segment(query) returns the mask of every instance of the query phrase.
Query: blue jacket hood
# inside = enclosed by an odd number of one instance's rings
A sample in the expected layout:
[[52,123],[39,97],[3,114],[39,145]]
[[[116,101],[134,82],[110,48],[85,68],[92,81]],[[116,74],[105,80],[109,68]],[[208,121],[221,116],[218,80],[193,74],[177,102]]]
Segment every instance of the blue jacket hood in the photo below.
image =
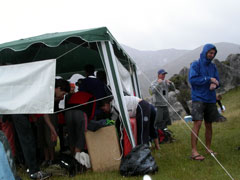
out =
[[209,50],[214,49],[217,51],[215,46],[211,44],[206,44],[203,48],[202,52],[200,55],[200,59],[196,61],[193,62],[190,67],[189,76],[189,81],[191,85],[192,95],[192,101],[198,101],[208,103],[216,103],[216,94],[215,90],[210,90],[211,78],[216,78],[219,82],[219,77],[215,64],[212,63],[210,59],[207,59],[206,55]]
[[207,52],[212,49],[214,49],[216,52],[214,57],[215,57],[217,53],[217,49],[216,49],[215,45],[211,44],[207,44],[205,45],[204,45],[203,49],[200,55],[200,59],[198,60],[202,61],[207,64],[211,63],[211,60],[207,59],[207,58],[206,55],[207,57]]

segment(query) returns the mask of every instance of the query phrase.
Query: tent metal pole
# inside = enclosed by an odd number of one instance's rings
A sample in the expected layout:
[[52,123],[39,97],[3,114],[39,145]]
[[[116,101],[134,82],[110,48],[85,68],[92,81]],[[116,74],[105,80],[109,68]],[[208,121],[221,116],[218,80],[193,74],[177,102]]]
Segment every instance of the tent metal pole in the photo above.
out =
[[112,45],[111,45],[110,41],[103,41],[99,42],[99,48],[102,54],[108,72],[111,88],[116,105],[122,118],[122,120],[132,147],[135,147],[135,141],[133,137],[132,131],[129,118],[125,100],[124,98],[122,84],[120,83],[121,81],[117,65]]

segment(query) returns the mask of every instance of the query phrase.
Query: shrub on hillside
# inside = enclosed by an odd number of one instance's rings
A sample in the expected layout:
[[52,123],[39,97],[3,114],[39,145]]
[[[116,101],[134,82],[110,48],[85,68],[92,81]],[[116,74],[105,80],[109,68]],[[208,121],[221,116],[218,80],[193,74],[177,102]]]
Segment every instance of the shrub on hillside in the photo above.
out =
[[187,76],[185,75],[181,75],[175,74],[174,76],[169,79],[175,84],[175,88],[179,90],[179,93],[177,95],[177,100],[181,103],[185,110],[187,114],[190,114],[190,112],[189,108],[187,104],[188,101],[191,100],[191,92],[189,87],[188,84]]

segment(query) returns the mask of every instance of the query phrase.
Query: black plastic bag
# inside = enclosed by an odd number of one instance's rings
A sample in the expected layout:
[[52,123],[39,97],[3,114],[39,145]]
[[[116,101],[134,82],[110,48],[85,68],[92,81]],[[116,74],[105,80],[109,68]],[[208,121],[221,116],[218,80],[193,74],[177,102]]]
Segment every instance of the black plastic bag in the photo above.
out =
[[158,167],[154,159],[151,154],[151,152],[147,144],[141,144],[132,149],[132,151],[126,156],[122,159],[120,167],[120,174],[124,176],[134,176],[147,174],[154,173],[157,171],[158,171]]

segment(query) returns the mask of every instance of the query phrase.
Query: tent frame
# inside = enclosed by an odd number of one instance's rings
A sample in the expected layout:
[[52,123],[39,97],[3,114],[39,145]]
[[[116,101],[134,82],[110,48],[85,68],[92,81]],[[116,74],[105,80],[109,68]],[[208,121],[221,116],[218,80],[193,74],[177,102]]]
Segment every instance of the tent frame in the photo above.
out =
[[[48,34],[38,36],[2,44],[0,44],[0,65],[2,61],[3,62],[9,61],[14,64],[17,63],[24,63],[34,61],[39,61],[40,57],[36,60],[34,54],[33,59],[29,59],[31,56],[28,57],[28,59],[23,59],[22,53],[30,53],[39,52],[36,48],[40,44],[39,49],[42,45],[46,48],[46,52],[52,52],[62,45],[65,41],[68,42],[70,40],[71,46],[74,50],[73,44],[74,42],[78,46],[80,41],[82,42],[86,42],[88,46],[96,43],[94,50],[99,51],[95,53],[99,54],[108,76],[115,101],[120,113],[125,128],[131,144],[135,148],[135,142],[133,136],[129,118],[123,93],[123,89],[117,64],[117,58],[130,73],[134,94],[139,97],[141,97],[137,76],[135,63],[115,39],[110,32],[106,27],[101,27],[103,28],[98,28],[86,30],[68,32]],[[60,69],[57,75],[66,74],[69,72],[70,74],[75,71],[68,71]],[[60,63],[64,61],[60,59]],[[72,61],[73,63],[77,61]],[[60,66],[62,69],[62,64]],[[115,54],[117,57],[116,59]]]

